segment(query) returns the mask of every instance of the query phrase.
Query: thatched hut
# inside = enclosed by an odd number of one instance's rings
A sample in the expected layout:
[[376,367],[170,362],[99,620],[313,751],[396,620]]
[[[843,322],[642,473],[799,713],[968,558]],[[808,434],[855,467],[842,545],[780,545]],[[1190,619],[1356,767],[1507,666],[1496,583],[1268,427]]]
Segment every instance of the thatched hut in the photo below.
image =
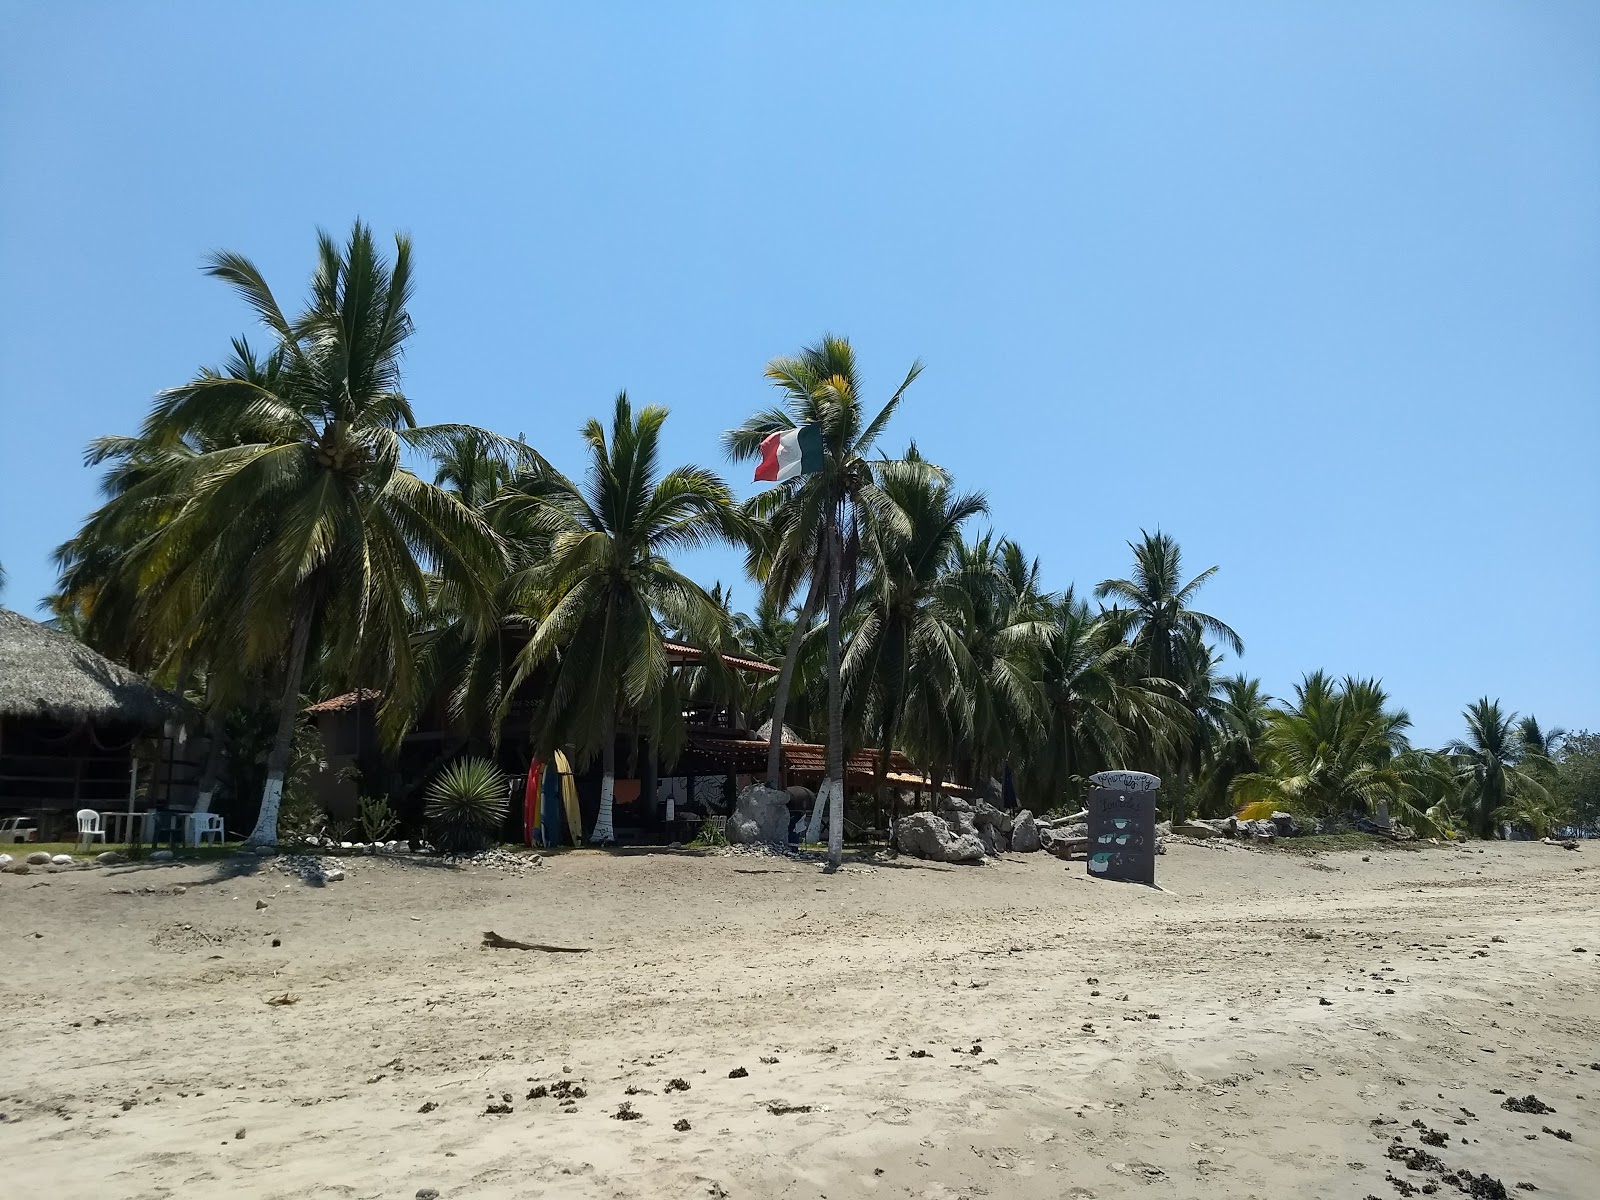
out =
[[129,804],[136,742],[161,735],[178,712],[177,699],[129,670],[101,656],[71,636],[0,607],[0,817],[32,817],[43,840],[72,835],[74,812],[79,809],[122,810]]

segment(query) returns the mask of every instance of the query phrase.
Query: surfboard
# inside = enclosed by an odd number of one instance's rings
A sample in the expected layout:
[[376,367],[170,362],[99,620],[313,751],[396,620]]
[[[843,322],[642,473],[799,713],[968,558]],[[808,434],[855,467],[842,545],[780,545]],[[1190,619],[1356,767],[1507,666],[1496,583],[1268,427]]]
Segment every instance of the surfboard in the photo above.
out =
[[554,763],[560,778],[561,792],[565,815],[570,837],[574,846],[581,846],[583,841],[580,807],[575,779],[571,766],[564,753],[558,750],[554,754]]
[[541,760],[536,759],[531,763],[527,776],[524,795],[524,827],[525,845],[531,846],[535,844],[535,831],[540,828],[542,821],[541,777],[543,765]]

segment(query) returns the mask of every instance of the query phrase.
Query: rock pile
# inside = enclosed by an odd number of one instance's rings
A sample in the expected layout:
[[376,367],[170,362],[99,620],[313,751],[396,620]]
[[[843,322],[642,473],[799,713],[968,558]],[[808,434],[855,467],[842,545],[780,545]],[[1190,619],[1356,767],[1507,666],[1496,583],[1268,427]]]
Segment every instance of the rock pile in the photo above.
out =
[[1219,837],[1241,838],[1261,842],[1269,842],[1279,837],[1298,836],[1308,831],[1299,824],[1294,816],[1286,812],[1274,812],[1269,819],[1242,820],[1232,817],[1213,820],[1194,818],[1174,825],[1171,830],[1174,836],[1203,840]]
[[450,858],[446,861],[465,866],[481,866],[511,874],[523,874],[540,868],[544,862],[542,856],[536,853],[517,853],[497,848],[492,848],[474,854]]
[[278,855],[270,865],[287,874],[295,875],[308,884],[318,885],[325,883],[342,881],[346,875],[344,863],[333,856],[291,855]]
[[957,863],[982,861],[1009,851],[1031,853],[1045,847],[1045,829],[1027,809],[1011,815],[983,799],[971,801],[958,797],[941,797],[935,811],[914,813],[899,820],[895,840],[901,853],[933,861]]

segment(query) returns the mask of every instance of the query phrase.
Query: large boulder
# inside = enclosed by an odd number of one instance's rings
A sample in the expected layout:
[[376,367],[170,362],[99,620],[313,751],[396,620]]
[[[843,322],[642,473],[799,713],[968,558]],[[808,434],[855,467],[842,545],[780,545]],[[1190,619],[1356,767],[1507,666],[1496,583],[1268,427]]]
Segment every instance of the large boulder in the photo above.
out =
[[1020,853],[1030,853],[1038,851],[1041,846],[1040,834],[1030,810],[1023,809],[1013,820],[1010,837],[1012,851]]
[[1274,811],[1270,819],[1279,836],[1296,836],[1300,831],[1292,814],[1280,811]]
[[979,799],[973,807],[973,822],[979,830],[992,829],[1004,834],[1009,834],[1013,823],[1011,815],[985,800]]
[[937,813],[951,828],[959,836],[972,835],[976,833],[977,829],[974,817],[974,806],[964,798],[953,796],[940,797]]
[[985,856],[985,847],[976,834],[960,834],[942,817],[934,813],[918,812],[902,818],[897,825],[897,844],[901,853],[931,861],[956,863],[981,861]]
[[727,835],[730,842],[735,844],[756,845],[764,844],[782,846],[787,844],[790,794],[785,790],[768,787],[764,783],[749,786],[740,793],[733,812],[727,821]]
[[1170,831],[1173,835],[1200,839],[1208,839],[1218,836],[1219,830],[1211,823],[1197,818],[1171,825]]
[[33,851],[28,854],[25,860],[27,864],[34,865],[48,865],[51,861],[51,855],[45,851]]

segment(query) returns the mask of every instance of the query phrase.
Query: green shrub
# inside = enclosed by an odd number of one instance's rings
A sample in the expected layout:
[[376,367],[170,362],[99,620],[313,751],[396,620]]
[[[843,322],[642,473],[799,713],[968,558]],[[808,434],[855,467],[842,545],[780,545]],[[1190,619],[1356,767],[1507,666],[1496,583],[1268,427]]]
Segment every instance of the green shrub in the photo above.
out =
[[387,797],[362,797],[359,803],[358,821],[365,840],[369,842],[381,842],[388,838],[398,824],[398,819],[390,805]]
[[434,843],[442,850],[452,853],[469,853],[484,849],[496,843],[508,811],[507,779],[493,763],[483,758],[469,757],[458,760],[442,770],[427,790],[424,811]]

